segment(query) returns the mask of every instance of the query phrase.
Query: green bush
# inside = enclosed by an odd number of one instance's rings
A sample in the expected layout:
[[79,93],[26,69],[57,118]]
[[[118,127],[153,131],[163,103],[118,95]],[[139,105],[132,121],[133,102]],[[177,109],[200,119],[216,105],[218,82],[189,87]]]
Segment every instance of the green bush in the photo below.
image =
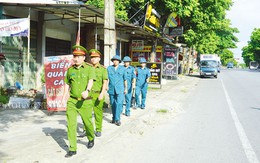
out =
[[7,104],[9,101],[9,97],[6,95],[0,95],[0,104]]

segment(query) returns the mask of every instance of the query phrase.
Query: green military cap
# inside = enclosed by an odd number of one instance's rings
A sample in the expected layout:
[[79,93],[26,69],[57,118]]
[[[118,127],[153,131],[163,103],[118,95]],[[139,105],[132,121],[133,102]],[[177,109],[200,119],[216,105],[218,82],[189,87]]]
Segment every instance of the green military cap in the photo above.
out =
[[83,46],[79,45],[75,45],[72,47],[73,53],[73,55],[84,56],[87,54],[87,51]]
[[101,57],[101,53],[97,50],[96,49],[93,49],[89,50],[89,53],[90,57]]

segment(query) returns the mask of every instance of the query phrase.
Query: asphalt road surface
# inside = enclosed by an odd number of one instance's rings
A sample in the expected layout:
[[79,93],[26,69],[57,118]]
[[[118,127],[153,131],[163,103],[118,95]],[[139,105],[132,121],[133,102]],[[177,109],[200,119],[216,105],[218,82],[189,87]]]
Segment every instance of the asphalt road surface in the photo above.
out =
[[153,129],[150,134],[145,135],[140,142],[128,151],[129,157],[125,158],[121,158],[121,162],[160,163],[259,163],[260,157],[260,72],[247,70],[226,69],[221,71],[217,79],[213,78],[204,78],[200,80],[196,88],[184,102],[184,111],[173,119]]

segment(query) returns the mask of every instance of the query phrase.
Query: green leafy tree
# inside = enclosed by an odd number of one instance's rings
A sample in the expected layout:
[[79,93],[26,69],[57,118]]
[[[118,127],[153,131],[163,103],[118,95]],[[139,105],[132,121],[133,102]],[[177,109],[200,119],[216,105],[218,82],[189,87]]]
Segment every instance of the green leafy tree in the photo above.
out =
[[[130,0],[125,0],[123,1],[119,0],[115,0],[114,5],[115,3],[115,13],[116,17],[117,17],[121,19],[126,21],[128,20],[128,16],[127,12],[130,5]],[[89,0],[85,3],[88,4],[93,5],[97,7],[98,8],[104,9],[104,0]]]
[[248,45],[242,48],[242,56],[247,66],[248,66],[250,61],[258,61],[260,64],[260,28],[255,28],[250,37],[250,42],[249,40]]
[[[232,5],[232,0],[150,0],[149,2],[153,5],[156,10],[161,16],[161,23],[163,26],[166,21],[169,14],[173,12],[177,13],[181,20],[181,24],[184,28],[184,36],[179,38],[179,42],[185,43],[190,47],[195,47],[195,49],[201,53],[215,53],[224,55],[224,50],[231,48],[236,48],[235,42],[239,41],[233,34],[238,32],[238,28],[232,28],[231,25],[230,20],[226,19],[226,11],[229,10]],[[119,0],[115,0],[115,8],[116,16],[124,20],[128,20],[131,15],[132,17],[133,12],[137,12],[139,8],[143,7],[148,1],[146,0],[127,0],[123,1]],[[91,4],[96,6],[100,8],[104,8],[104,1],[96,0],[88,0],[86,4]]]
[[226,63],[232,62],[234,65],[235,67],[237,64],[237,62],[234,58],[233,52],[227,49],[224,49],[226,50],[222,50],[224,51],[220,54],[221,60],[222,65],[226,66],[228,64]]

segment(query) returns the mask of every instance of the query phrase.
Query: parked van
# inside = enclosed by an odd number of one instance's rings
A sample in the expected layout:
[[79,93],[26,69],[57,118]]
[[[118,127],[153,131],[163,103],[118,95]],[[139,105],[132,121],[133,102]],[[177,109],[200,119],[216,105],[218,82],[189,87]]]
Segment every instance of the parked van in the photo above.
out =
[[217,57],[219,57],[215,54],[201,54],[200,58],[200,62],[199,66],[200,70],[200,77],[214,76],[216,79],[218,75],[218,71],[220,71],[220,67],[219,62]]

